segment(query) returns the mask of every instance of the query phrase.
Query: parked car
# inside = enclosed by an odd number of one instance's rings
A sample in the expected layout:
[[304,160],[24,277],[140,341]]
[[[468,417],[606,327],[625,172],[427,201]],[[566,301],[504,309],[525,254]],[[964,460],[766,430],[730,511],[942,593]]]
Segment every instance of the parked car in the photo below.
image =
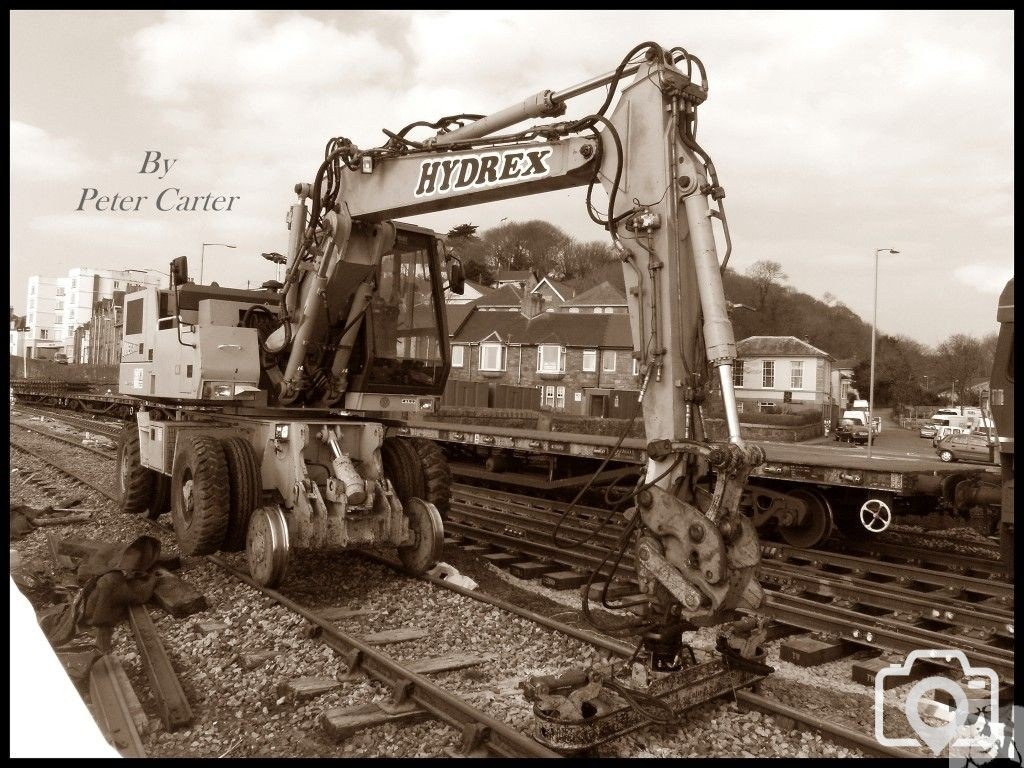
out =
[[54,355],[53,359],[54,363],[67,365],[70,362],[66,353],[59,352]]
[[933,446],[937,449],[940,442],[949,436],[969,433],[970,429],[967,427],[943,425],[937,425],[935,433],[932,439]]
[[937,425],[933,423],[924,423],[919,430],[919,437],[929,439],[934,438],[937,430]]
[[962,461],[971,461],[991,463],[990,440],[988,435],[968,433],[950,435],[940,440],[936,447],[936,451],[940,459],[945,462]]
[[841,418],[837,424],[834,433],[834,439],[840,442],[848,442],[856,444],[867,444],[869,437],[867,426],[854,419],[846,418]]

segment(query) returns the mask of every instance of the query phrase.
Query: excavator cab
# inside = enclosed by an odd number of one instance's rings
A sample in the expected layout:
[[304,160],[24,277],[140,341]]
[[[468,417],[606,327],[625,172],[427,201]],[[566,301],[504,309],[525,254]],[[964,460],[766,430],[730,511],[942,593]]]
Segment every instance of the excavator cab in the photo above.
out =
[[365,314],[365,319],[349,362],[349,391],[387,394],[442,395],[450,368],[450,362],[444,306],[440,242],[433,232],[403,224],[398,228],[393,249],[383,255],[376,269],[375,288]]

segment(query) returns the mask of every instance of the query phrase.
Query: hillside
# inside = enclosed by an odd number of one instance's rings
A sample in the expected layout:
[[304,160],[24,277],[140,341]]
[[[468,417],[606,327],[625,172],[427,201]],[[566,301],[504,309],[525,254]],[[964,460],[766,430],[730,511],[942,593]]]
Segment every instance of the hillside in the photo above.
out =
[[[838,301],[828,304],[787,286],[772,286],[762,308],[753,312],[739,307],[733,311],[732,317],[736,338],[741,339],[754,335],[791,335],[803,339],[832,355],[837,360],[866,358],[870,353],[870,325]],[[727,269],[724,279],[726,297],[731,302],[757,308],[759,303],[759,290],[753,279]],[[624,292],[623,271],[618,262],[605,265],[585,277],[572,283],[579,293],[606,280]]]

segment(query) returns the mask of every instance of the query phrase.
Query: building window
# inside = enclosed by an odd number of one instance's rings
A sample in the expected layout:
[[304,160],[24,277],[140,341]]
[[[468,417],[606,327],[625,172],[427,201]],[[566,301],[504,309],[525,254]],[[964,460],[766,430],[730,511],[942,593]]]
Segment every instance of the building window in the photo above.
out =
[[554,408],[555,396],[555,386],[545,386],[545,405],[550,408]]
[[46,329],[40,329],[39,332],[39,338],[42,339],[48,339],[48,330]]
[[595,307],[593,311],[593,313],[597,314],[601,314],[604,310],[600,307]]
[[114,289],[116,290],[120,289],[121,285],[120,281],[116,281],[115,279],[114,284]]
[[63,322],[63,317],[60,313],[55,316],[55,323],[58,324],[62,324]]
[[791,361],[791,389],[803,389],[803,361]]
[[603,372],[616,372],[616,351],[605,351],[603,357]]
[[62,287],[58,287],[56,290],[56,296],[59,297],[63,297],[65,294],[65,289]]
[[607,314],[612,314],[614,310],[613,309],[612,307],[605,307],[604,309],[604,313]]
[[774,412],[775,408],[775,403],[771,401],[762,401],[758,403],[758,407],[761,412],[765,412],[769,413]]
[[537,362],[537,371],[545,373],[565,373],[565,348],[558,345],[538,345]]
[[762,364],[762,388],[774,388],[774,361],[766,360]]
[[480,344],[480,370],[485,371],[505,371],[505,347],[501,344],[491,343]]
[[556,389],[556,409],[560,410],[564,410],[565,406],[565,386],[557,386]]
[[632,362],[632,372],[634,376],[639,375],[640,367],[639,360],[633,357]]
[[76,279],[72,279],[70,283],[70,289],[72,290],[76,290],[77,286],[77,281]]
[[451,350],[451,366],[454,368],[460,368],[464,366],[464,357],[465,347],[462,345],[452,345]]
[[572,314],[578,314],[581,310],[577,307],[572,307],[570,308],[569,309],[569,313]]
[[597,368],[597,350],[583,350],[583,372],[596,372]]
[[744,387],[744,367],[741,361],[737,361],[734,367],[733,374],[733,383],[735,387]]
[[737,401],[736,405],[737,413],[743,413],[743,405],[744,405],[742,401]]

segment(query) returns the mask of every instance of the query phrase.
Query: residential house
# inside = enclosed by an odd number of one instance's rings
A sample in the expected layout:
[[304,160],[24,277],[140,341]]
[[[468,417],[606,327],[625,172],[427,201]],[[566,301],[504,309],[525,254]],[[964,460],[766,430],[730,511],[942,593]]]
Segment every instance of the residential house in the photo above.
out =
[[854,357],[835,361],[832,370],[832,385],[831,392],[836,403],[845,407],[852,395],[853,399],[859,398],[859,390],[853,386],[854,371],[857,361]]
[[464,283],[464,290],[462,295],[455,294],[447,290],[445,292],[445,304],[469,304],[483,297],[493,293],[494,289],[467,279]]
[[831,408],[835,401],[833,393],[833,370],[835,362],[831,355],[793,336],[752,336],[737,342],[738,361],[733,373],[738,409],[756,409],[762,411],[772,411]]
[[522,306],[525,290],[511,284],[507,284],[474,301],[472,305],[482,312],[519,312]]
[[540,279],[530,288],[528,282],[529,294],[543,297],[544,312],[555,312],[574,296],[572,287],[556,281],[547,276]]
[[533,284],[537,283],[537,278],[533,270],[503,270],[498,272],[494,282],[494,288],[501,288],[510,284],[521,289],[526,287],[528,283]]
[[[524,293],[517,311],[495,312],[483,306],[489,297],[484,298],[451,334],[452,346],[451,381],[482,381],[519,387],[538,387],[542,409],[582,415],[605,416],[627,415],[639,391],[639,369],[634,357],[628,315],[585,316],[546,311],[544,292]],[[494,294],[511,288],[507,285]]]
[[608,281],[604,281],[573,298],[565,302],[563,306],[564,311],[574,314],[629,314],[625,295],[617,288]]

